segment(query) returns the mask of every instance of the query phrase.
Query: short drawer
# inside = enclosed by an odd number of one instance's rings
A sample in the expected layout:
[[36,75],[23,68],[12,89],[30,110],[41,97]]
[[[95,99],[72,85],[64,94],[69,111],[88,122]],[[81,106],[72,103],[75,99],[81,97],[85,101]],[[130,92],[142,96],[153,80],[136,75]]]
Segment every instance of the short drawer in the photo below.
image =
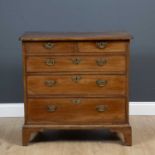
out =
[[42,54],[52,53],[59,52],[57,53],[63,52],[61,53],[68,52],[73,52],[74,50],[74,43],[72,42],[50,42],[45,41],[41,42],[26,42],[25,41],[24,46],[26,50],[26,53]]
[[92,52],[125,52],[127,51],[128,43],[129,42],[123,41],[91,41],[87,42],[88,41],[84,42],[78,42],[78,46],[79,52],[89,52],[87,53]]
[[26,64],[27,72],[57,72],[62,71],[60,72],[75,71],[73,72],[80,71],[94,71],[113,72],[125,72],[126,70],[126,57],[124,56],[28,56],[27,59]]
[[83,124],[93,124],[95,125],[100,124],[124,123],[126,120],[125,112],[126,102],[124,98],[55,98],[49,99],[42,98],[38,99],[28,99],[28,103],[27,105],[28,107],[27,116],[28,117],[27,121],[33,123],[38,123],[45,124],[43,123],[52,124]]
[[72,94],[77,95],[75,94],[81,95],[79,94],[87,95],[91,95],[95,94],[100,95],[125,95],[126,91],[126,76],[120,75],[84,75],[78,74],[80,75],[41,75],[43,76],[35,75],[31,75],[27,77],[27,91],[28,95],[63,95],[68,95]]

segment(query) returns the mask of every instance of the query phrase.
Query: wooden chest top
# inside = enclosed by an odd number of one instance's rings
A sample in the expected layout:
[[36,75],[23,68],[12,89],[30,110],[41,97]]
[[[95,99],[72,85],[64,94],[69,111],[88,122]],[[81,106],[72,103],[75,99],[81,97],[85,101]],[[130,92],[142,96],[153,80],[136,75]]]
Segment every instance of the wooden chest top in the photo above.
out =
[[56,40],[63,41],[81,40],[81,41],[84,40],[128,40],[132,39],[132,37],[129,33],[125,32],[27,32],[23,34],[19,39],[23,41],[41,41]]

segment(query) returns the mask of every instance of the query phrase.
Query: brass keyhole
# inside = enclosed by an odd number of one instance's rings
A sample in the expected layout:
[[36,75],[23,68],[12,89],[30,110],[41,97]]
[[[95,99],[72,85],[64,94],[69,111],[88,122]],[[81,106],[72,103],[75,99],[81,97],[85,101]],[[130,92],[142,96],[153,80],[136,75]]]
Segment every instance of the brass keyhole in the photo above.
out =
[[96,105],[96,110],[99,112],[105,112],[107,109],[107,105],[98,105],[97,107]]
[[55,112],[57,108],[55,105],[48,105],[47,108],[48,112]]
[[96,83],[96,85],[100,87],[104,87],[108,82],[107,80],[97,80]]
[[73,59],[72,60],[73,64],[77,65],[80,64],[81,60],[80,58],[75,58]]
[[73,99],[72,102],[74,104],[80,104],[81,102],[81,100],[79,99]]
[[102,42],[97,42],[96,45],[98,48],[102,49],[106,47],[107,46],[107,42],[100,41]]
[[50,42],[48,42],[43,45],[46,49],[50,49],[54,47],[54,43]]
[[106,64],[107,62],[108,61],[104,58],[100,58],[96,60],[96,64],[99,66],[102,66]]
[[49,87],[53,87],[56,83],[56,81],[54,80],[46,80],[44,83],[45,85]]
[[55,64],[55,59],[51,58],[49,58],[45,61],[46,65],[51,66]]
[[81,76],[77,75],[73,76],[72,77],[72,82],[73,80],[76,84],[77,83],[81,80]]

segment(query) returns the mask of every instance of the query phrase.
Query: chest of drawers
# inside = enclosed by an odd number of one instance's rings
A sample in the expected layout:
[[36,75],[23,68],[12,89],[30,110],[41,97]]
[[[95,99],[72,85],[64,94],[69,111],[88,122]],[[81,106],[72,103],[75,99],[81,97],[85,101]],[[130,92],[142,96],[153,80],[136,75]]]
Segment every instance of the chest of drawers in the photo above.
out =
[[131,36],[127,33],[37,33],[25,33],[19,38],[22,42],[23,55],[24,85],[24,96],[25,118],[23,129],[23,145],[27,145],[30,139],[31,133],[43,131],[47,129],[89,129],[106,128],[112,132],[120,133],[123,141],[124,145],[131,145],[131,128],[129,124],[128,107],[128,75],[129,53],[129,47]]

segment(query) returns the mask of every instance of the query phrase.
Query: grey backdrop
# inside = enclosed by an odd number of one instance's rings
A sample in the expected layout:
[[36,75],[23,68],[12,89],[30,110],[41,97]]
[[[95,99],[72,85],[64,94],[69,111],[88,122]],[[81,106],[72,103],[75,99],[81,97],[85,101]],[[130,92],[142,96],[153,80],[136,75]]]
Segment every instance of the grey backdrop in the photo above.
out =
[[3,103],[23,102],[22,68],[22,55],[20,41],[19,43],[18,38],[24,31],[82,31],[128,31],[132,33],[135,39],[132,41],[131,50],[131,64],[130,87],[130,101],[155,101],[155,27],[155,0],[11,0],[0,0],[0,102]]

